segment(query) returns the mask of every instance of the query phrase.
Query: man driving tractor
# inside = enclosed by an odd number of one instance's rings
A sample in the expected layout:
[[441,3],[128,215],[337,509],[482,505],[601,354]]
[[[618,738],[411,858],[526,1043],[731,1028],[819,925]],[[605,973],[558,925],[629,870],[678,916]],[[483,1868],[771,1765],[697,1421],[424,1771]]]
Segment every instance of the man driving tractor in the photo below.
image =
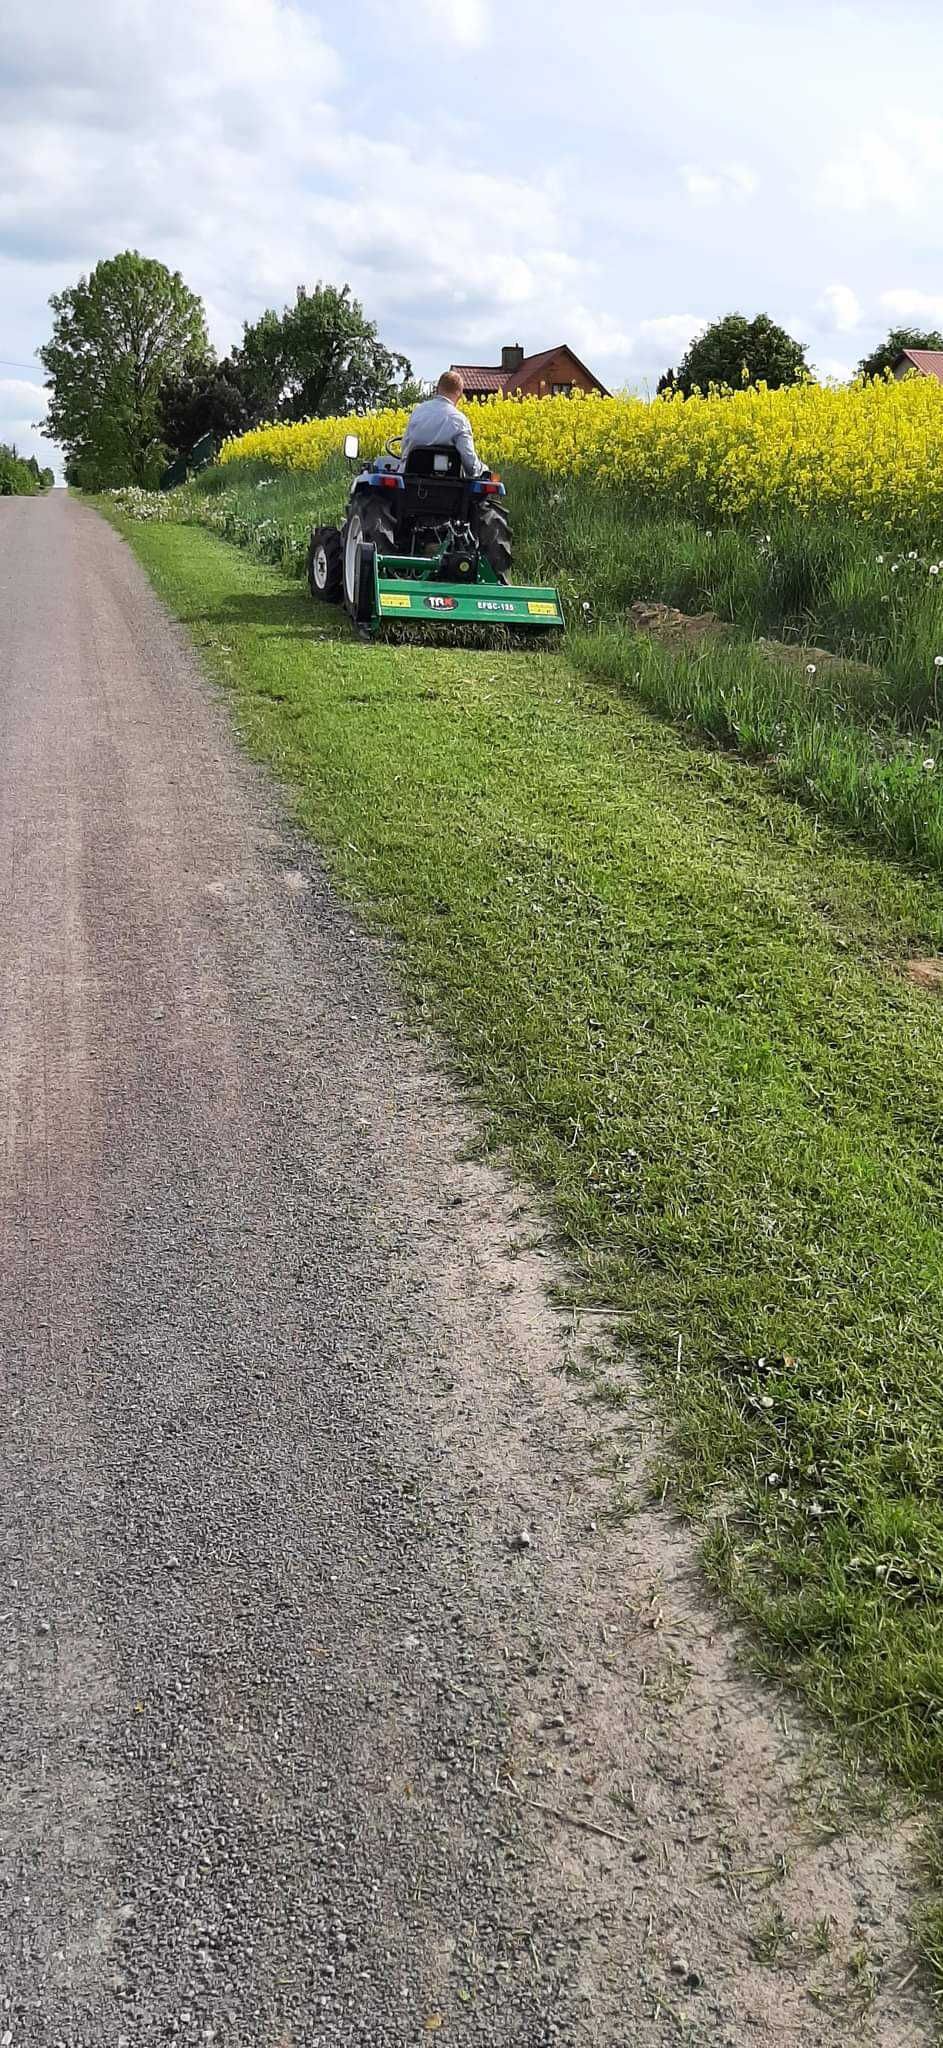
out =
[[[440,376],[434,395],[413,409],[404,434],[373,450],[353,476],[341,522],[312,528],[307,557],[308,581],[313,597],[328,604],[342,600],[353,624],[362,631],[376,634],[387,624],[482,623],[546,634],[564,626],[559,596],[551,586],[522,587],[511,583],[512,541],[503,482],[478,458],[470,421],[458,407],[464,389],[461,373],[451,368]],[[351,464],[360,458],[359,435],[347,435],[344,450]]]
[[439,378],[435,395],[416,406],[410,416],[402,441],[402,458],[417,448],[452,446],[458,451],[465,475],[475,478],[487,471],[476,454],[470,421],[458,406],[464,388],[461,376],[456,370],[446,370]]

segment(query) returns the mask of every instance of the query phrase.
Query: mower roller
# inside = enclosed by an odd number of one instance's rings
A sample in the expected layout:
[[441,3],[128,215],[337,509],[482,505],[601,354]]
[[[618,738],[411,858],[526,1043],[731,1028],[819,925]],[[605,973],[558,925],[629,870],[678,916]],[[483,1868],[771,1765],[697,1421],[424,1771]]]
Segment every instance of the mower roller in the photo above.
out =
[[[354,624],[366,635],[375,635],[386,625],[480,626],[544,632],[564,627],[560,598],[554,588],[511,585],[509,578],[512,550],[503,483],[489,472],[473,479],[464,475],[457,450],[449,446],[416,449],[403,460],[392,443],[384,454],[360,471],[353,482],[342,526],[320,526],[311,532],[307,563],[309,587],[316,600],[343,603]],[[358,458],[358,437],[348,435],[344,450],[349,460]]]

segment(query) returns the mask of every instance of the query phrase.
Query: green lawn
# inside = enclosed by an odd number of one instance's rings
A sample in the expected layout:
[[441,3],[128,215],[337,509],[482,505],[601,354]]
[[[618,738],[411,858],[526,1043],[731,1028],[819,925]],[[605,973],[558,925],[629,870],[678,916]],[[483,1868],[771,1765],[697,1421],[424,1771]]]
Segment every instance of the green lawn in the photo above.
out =
[[296,790],[300,818],[345,890],[371,906],[402,941],[403,972],[427,1017],[438,1023],[520,1168],[545,1192],[591,1297],[617,1306],[628,1341],[643,1347],[662,1401],[673,1494],[705,1515],[708,1566],[776,1664],[832,1720],[919,1789],[936,1788],[943,1759],[943,1208],[943,1000],[907,980],[908,956],[943,953],[943,898],[938,882],[852,846],[741,760],[690,746],[622,692],[569,667],[565,653],[517,654],[360,644],[286,577],[195,526],[127,524],[122,530],[229,690],[238,725],[253,751]]

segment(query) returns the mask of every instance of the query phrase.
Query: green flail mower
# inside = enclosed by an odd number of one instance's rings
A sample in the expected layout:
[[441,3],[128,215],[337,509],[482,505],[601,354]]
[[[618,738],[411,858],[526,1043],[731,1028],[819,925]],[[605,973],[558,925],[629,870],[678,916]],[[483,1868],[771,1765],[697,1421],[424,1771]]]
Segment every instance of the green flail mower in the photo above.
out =
[[[564,626],[562,606],[555,588],[515,586],[509,580],[512,550],[503,483],[494,475],[466,478],[454,447],[415,449],[403,460],[394,445],[360,471],[353,483],[342,525],[316,527],[311,534],[307,561],[308,585],[317,601],[341,603],[360,632],[372,636],[386,625],[506,628],[542,634]],[[359,454],[358,438],[348,435],[344,450],[351,461]]]

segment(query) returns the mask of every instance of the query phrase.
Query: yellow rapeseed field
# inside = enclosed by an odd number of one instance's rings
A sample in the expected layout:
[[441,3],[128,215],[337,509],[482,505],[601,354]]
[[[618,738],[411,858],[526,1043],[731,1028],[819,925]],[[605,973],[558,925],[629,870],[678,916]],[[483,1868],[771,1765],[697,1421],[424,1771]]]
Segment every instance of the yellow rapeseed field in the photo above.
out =
[[[495,400],[467,405],[480,454],[493,466],[519,462],[545,475],[590,475],[605,482],[624,483],[638,498],[716,517],[763,516],[789,506],[807,512],[838,507],[884,527],[943,519],[943,388],[935,379],[917,377],[898,383],[886,381],[838,388],[810,384],[773,392],[761,387],[731,394],[647,402],[627,397]],[[362,418],[337,418],[259,428],[224,446],[221,461],[251,457],[289,468],[314,469],[342,448],[345,432],[359,431],[362,453],[372,456],[405,427],[406,413],[389,410]]]

